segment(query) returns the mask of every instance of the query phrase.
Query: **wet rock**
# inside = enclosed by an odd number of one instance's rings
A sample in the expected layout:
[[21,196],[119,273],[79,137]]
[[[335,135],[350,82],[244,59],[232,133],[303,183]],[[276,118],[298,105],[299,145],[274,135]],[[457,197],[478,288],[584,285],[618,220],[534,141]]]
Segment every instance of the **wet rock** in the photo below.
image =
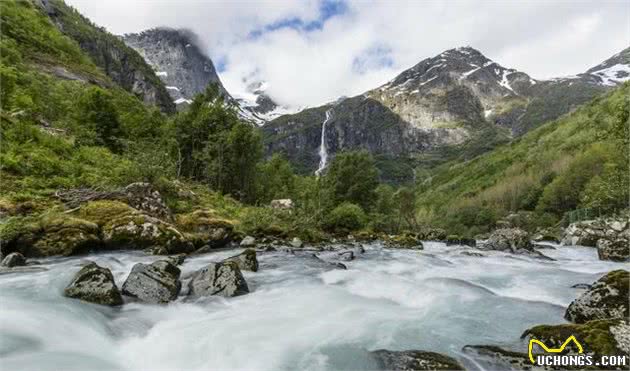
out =
[[383,350],[369,352],[379,365],[386,370],[402,370],[406,371],[425,370],[462,370],[464,369],[455,359],[438,353],[418,350],[395,351]]
[[422,243],[420,239],[416,236],[411,234],[403,234],[399,235],[393,236],[384,242],[390,248],[397,248],[412,249],[421,250],[424,248]]
[[232,261],[217,263],[211,263],[206,267],[201,269],[194,274],[189,284],[189,295],[198,297],[216,295],[227,297],[233,297],[249,293],[249,288],[238,266],[238,264]]
[[250,247],[255,246],[256,242],[255,238],[251,236],[247,236],[240,242],[240,246],[243,247]]
[[343,251],[338,254],[338,257],[343,261],[351,261],[355,259],[354,252],[352,251]]
[[500,347],[491,345],[466,345],[462,350],[475,360],[475,364],[483,370],[526,370],[535,371],[550,370],[553,368],[547,367],[542,367],[532,364],[529,358],[528,354],[506,350]]
[[529,235],[526,231],[516,228],[496,229],[489,237],[487,241],[483,245],[484,249],[515,252],[521,249],[531,251],[533,250],[533,245],[531,244]]
[[[618,319],[598,320],[590,321],[583,324],[544,325],[536,326],[526,330],[521,337],[527,340],[534,338],[543,342],[550,348],[559,348],[570,336],[574,336],[582,346],[585,353],[598,356],[605,355],[630,355],[630,326],[628,322],[628,318]],[[569,343],[565,349],[567,353],[578,353],[579,348],[573,343]]]
[[166,303],[175,299],[181,288],[181,282],[179,281],[180,271],[170,260],[160,260],[150,264],[139,263],[134,265],[131,272],[122,286],[122,293],[148,303]]
[[566,310],[565,317],[569,321],[577,323],[584,323],[588,321],[615,318],[627,318],[629,315],[629,287],[630,275],[628,271],[622,270],[616,270],[608,273],[593,284],[592,287],[585,292],[572,302]]
[[4,258],[0,264],[2,266],[11,268],[13,267],[22,266],[26,265],[26,260],[24,256],[20,253],[19,252],[15,252],[9,254],[5,257]]
[[554,234],[550,234],[549,232],[539,232],[532,236],[532,241],[539,242],[545,241],[546,242],[560,243],[560,239]]
[[355,247],[352,251],[354,252],[354,255],[359,255],[365,253],[365,248],[362,246],[357,246],[359,247]]
[[228,258],[224,260],[225,262],[230,261],[235,262],[238,266],[240,270],[246,270],[254,272],[258,271],[258,263],[256,253],[256,251],[252,249],[246,249],[244,252],[238,255]]
[[630,241],[624,239],[620,239],[613,241],[605,239],[599,239],[596,244],[599,260],[608,260],[622,262],[630,261]]
[[112,274],[109,269],[98,266],[95,262],[91,262],[84,266],[77,272],[69,285],[65,288],[64,293],[65,296],[97,304],[108,305],[112,306],[121,305],[123,302],[121,294],[116,285]]
[[170,257],[169,258],[172,264],[177,265],[182,265],[184,262],[186,258],[186,255],[184,254],[178,254]]
[[486,256],[483,254],[478,252],[470,251],[461,251],[460,254],[461,255],[476,257],[481,257]]
[[[578,245],[594,247],[598,246],[598,241],[602,240],[609,241],[610,244],[614,244],[614,249],[621,249],[619,254],[620,258],[624,260],[628,258],[628,253],[623,255],[623,241],[628,252],[627,247],[630,242],[630,224],[628,220],[628,215],[623,215],[615,218],[602,218],[591,220],[582,221],[570,224],[564,231],[562,242],[563,245]],[[613,253],[612,256],[615,257],[618,255]],[[602,245],[606,248],[606,242]]]
[[582,289],[589,289],[593,286],[592,285],[584,283],[579,283],[571,286],[571,288]]
[[291,241],[291,246],[295,248],[300,248],[304,245],[303,244],[302,240],[297,237],[294,237]]
[[466,238],[454,235],[450,235],[446,237],[445,242],[447,246],[456,245],[462,245],[472,247],[476,247],[476,239]]

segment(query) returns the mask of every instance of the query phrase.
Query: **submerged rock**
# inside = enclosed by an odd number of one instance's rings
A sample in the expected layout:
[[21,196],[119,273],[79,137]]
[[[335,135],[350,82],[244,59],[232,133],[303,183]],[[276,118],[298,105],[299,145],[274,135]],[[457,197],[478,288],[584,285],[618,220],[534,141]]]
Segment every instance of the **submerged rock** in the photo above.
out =
[[166,303],[175,299],[181,288],[181,282],[179,281],[180,271],[170,260],[160,260],[150,264],[139,263],[134,265],[131,272],[122,286],[122,293],[148,303]]
[[476,247],[476,241],[475,239],[467,238],[463,238],[459,236],[454,235],[450,235],[446,237],[445,242],[447,246],[456,245],[463,245],[471,247]]
[[232,261],[217,263],[211,263],[206,267],[201,269],[194,274],[189,284],[189,295],[196,296],[206,296],[217,295],[227,297],[237,296],[249,293],[249,288],[236,262]]
[[0,264],[2,266],[11,268],[13,267],[22,266],[26,265],[26,260],[24,256],[20,253],[19,252],[15,252],[9,254],[5,257],[4,258]]
[[339,253],[338,256],[342,261],[351,261],[355,259],[355,256],[353,251],[343,251]]
[[597,281],[586,291],[571,303],[567,309],[564,317],[571,322],[580,323],[584,323],[588,321],[595,320],[618,318],[627,318],[629,315],[629,290],[630,272],[623,270],[616,270],[608,273]]
[[231,261],[236,263],[241,270],[248,270],[254,272],[258,271],[258,263],[257,258],[256,251],[252,249],[246,249],[243,253],[226,259],[223,261]]
[[527,353],[523,353],[506,350],[500,347],[491,345],[465,345],[463,351],[469,354],[475,359],[475,363],[482,369],[493,370],[528,370],[532,371],[545,370],[551,370],[551,367],[542,367],[532,364]]
[[98,266],[96,263],[92,262],[82,267],[77,273],[69,285],[65,288],[64,293],[65,296],[97,304],[108,305],[112,306],[121,305],[123,302],[121,294],[116,285],[112,274],[109,269]]
[[427,370],[465,370],[455,359],[438,353],[418,350],[395,351],[385,350],[377,350],[370,353],[379,365],[381,367],[386,370],[399,370],[404,371]]
[[516,252],[519,250],[533,250],[533,246],[531,243],[529,235],[526,231],[516,228],[506,228],[502,229],[498,229],[493,232],[483,246],[486,249],[504,251]]

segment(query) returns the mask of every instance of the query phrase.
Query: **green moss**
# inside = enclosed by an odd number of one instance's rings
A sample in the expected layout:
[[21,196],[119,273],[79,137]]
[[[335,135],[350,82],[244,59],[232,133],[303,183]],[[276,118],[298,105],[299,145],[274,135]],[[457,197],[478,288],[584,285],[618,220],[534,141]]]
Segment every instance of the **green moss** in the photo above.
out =
[[101,200],[99,201],[95,201],[89,202],[81,207],[77,212],[78,216],[83,219],[88,220],[102,226],[115,219],[125,214],[128,214],[134,212],[133,208],[126,204],[118,201]]
[[559,347],[569,337],[573,335],[580,343],[584,348],[585,352],[600,355],[605,355],[620,354],[621,351],[617,348],[617,343],[610,331],[611,326],[620,324],[623,320],[617,319],[612,320],[602,320],[590,321],[584,324],[543,325],[533,327],[527,330],[523,333],[522,337],[531,337],[540,340],[548,346]]

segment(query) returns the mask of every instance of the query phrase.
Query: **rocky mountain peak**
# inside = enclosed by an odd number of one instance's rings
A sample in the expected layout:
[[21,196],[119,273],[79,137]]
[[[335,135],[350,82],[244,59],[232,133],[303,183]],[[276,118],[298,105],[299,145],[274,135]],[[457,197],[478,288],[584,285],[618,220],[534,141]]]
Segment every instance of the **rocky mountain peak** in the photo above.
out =
[[222,94],[229,98],[229,94],[222,84],[212,62],[202,51],[196,35],[190,31],[183,29],[155,28],[136,34],[127,34],[123,37],[125,42],[140,53],[151,66],[155,69],[156,73],[166,85],[168,91],[176,104],[180,105],[190,103],[194,95],[204,91],[209,83],[217,83]]
[[630,46],[600,64],[585,72],[595,77],[598,81],[600,83],[607,86],[615,86],[626,81],[630,80]]

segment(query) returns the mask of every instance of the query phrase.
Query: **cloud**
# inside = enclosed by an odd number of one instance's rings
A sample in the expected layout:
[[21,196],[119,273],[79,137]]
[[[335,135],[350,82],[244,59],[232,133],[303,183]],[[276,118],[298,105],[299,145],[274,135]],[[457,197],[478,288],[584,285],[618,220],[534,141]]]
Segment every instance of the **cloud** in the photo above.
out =
[[102,3],[86,0],[69,0],[72,4],[98,24],[103,25],[115,33],[136,32],[155,26],[186,27],[197,33],[220,72],[221,78],[229,91],[235,94],[244,91],[248,83],[258,79],[268,81],[268,93],[279,102],[293,106],[316,105],[333,100],[342,95],[352,96],[376,87],[423,59],[457,46],[471,45],[502,65],[526,72],[538,79],[580,73],[630,45],[630,9],[625,1],[544,2],[535,0],[516,2],[484,2],[463,0],[443,1],[389,1],[367,2],[359,0],[253,1],[175,1],[109,0],[106,9]]

